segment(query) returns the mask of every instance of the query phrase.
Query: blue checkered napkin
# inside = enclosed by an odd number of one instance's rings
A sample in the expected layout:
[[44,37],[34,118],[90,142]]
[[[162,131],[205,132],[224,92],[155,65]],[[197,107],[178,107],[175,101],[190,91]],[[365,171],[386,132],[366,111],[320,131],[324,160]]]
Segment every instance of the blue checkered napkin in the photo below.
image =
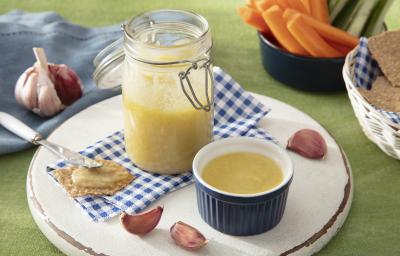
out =
[[[156,200],[165,194],[178,189],[192,183],[193,179],[191,172],[175,175],[164,175],[148,173],[136,167],[129,159],[125,152],[123,132],[119,131],[82,150],[80,153],[91,158],[98,157],[114,161],[120,164],[136,176],[136,179],[126,187],[112,196],[86,196],[73,198],[77,205],[94,221],[104,221],[123,212],[131,213],[137,213]],[[270,111],[260,103],[251,95],[243,90],[243,88],[221,69],[216,67],[214,71],[215,80],[214,139],[224,138],[234,136],[245,136],[262,138],[269,140],[274,140],[271,136],[262,129],[257,126],[258,121]],[[61,161],[48,167],[48,172],[55,182],[59,185],[53,175],[54,168],[61,168],[66,166],[65,162]]]
[[271,136],[262,129],[257,128],[257,122],[271,110],[269,109],[259,102],[251,95],[245,91],[236,81],[219,67],[214,67],[215,91],[214,125],[214,139],[227,138],[227,137],[244,136],[264,138],[264,139],[273,140]]
[[[368,39],[363,36],[360,40],[354,59],[354,76],[357,87],[361,87],[368,90],[372,88],[373,83],[377,76],[382,75],[382,73],[377,62],[373,58],[368,48]],[[390,120],[396,124],[400,124],[400,113],[394,112],[385,111],[378,108],[374,106],[375,109],[386,118]]]
[[[118,131],[80,152],[82,154],[91,158],[98,157],[109,160],[113,160],[128,169],[137,178],[132,183],[122,190],[111,196],[86,196],[75,198],[75,202],[95,221],[104,221],[124,211],[131,214],[139,211],[164,194],[177,189],[190,183],[192,179],[192,175],[190,172],[178,175],[166,175],[152,174],[143,171],[136,167],[129,159],[125,152],[124,143],[124,137],[122,132]],[[55,168],[61,168],[66,166],[65,162],[61,161],[54,166],[50,166],[49,173],[54,179],[52,170]]]
[[367,45],[369,40],[363,36],[360,40],[355,56],[354,73],[356,82],[358,87],[362,87],[369,90],[371,89],[373,82],[376,78],[381,72],[377,63],[372,57]]

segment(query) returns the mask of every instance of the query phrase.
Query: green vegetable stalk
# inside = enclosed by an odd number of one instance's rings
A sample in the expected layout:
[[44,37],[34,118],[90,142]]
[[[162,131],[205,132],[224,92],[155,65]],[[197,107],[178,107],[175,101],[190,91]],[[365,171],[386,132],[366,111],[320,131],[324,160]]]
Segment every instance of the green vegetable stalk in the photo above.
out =
[[330,16],[333,25],[346,31],[355,36],[372,36],[382,31],[385,15],[394,1],[395,0],[329,0]]
[[346,31],[350,26],[357,13],[357,12],[361,7],[364,1],[360,0],[350,0],[352,1],[348,1],[346,5],[344,6],[342,10],[333,21],[333,25]]
[[367,36],[368,37],[376,34],[382,31],[384,20],[385,17],[390,7],[394,1],[395,0],[379,0],[378,4],[375,7],[366,24],[362,33],[363,36]]
[[339,1],[340,0],[329,0],[328,3],[330,14],[332,11]]
[[377,4],[378,4],[379,0],[362,0],[361,5],[353,18],[351,23],[347,29],[347,32],[355,36],[360,36],[364,28],[367,21]]
[[330,0],[329,4],[330,18],[330,19],[332,23],[335,19],[347,4],[350,1],[348,0]]

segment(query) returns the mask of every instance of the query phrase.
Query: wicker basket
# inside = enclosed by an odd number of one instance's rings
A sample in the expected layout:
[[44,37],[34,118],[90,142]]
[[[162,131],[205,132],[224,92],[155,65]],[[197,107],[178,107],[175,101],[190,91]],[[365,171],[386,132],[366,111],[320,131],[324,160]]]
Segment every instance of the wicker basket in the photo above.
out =
[[343,75],[347,90],[354,112],[366,136],[383,150],[387,154],[393,158],[400,159],[400,125],[393,123],[390,119],[386,117],[365,100],[365,98],[360,94],[355,85],[354,74],[354,60],[353,56],[356,50],[354,50],[348,54],[343,69]]

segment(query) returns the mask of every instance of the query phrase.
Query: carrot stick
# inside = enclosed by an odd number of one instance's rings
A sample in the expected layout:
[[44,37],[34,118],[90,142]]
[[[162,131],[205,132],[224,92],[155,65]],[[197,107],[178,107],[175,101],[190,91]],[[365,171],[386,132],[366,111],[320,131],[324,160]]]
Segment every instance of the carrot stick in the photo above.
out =
[[352,49],[352,48],[332,42],[328,41],[329,44],[334,48],[343,54],[343,56],[347,55]]
[[302,19],[300,15],[296,15],[289,18],[287,25],[288,29],[293,36],[312,56],[317,57],[338,57],[344,55],[332,47],[309,25]]
[[329,14],[329,10],[327,0],[310,0],[311,15],[318,20],[329,24],[330,23]]
[[302,13],[304,13],[309,14],[308,10],[306,8],[303,3],[299,0],[287,0],[287,3],[288,1],[290,7]]
[[285,10],[283,14],[283,18],[288,22],[291,18],[300,14],[301,13],[296,10],[291,8],[289,8]]
[[277,4],[283,11],[289,8],[292,8],[304,13],[309,14],[309,12],[305,6],[301,1],[302,0],[275,0]]
[[311,5],[310,0],[301,0],[301,1],[307,10],[308,13],[311,14]]
[[270,31],[268,27],[260,13],[255,11],[255,10],[247,6],[243,6],[245,7],[239,7],[237,11],[242,20],[247,24],[251,26],[264,33],[270,33]]
[[276,1],[274,0],[260,0],[256,2],[256,4],[258,11],[262,13],[263,12],[275,4],[276,4]]
[[286,1],[288,0],[276,0],[277,5],[283,10],[286,10],[284,9],[290,8],[290,6],[288,2]]
[[257,10],[257,8],[256,4],[257,0],[247,0],[246,3],[247,6],[255,10]]
[[306,23],[314,28],[318,33],[322,37],[327,40],[350,48],[354,48],[358,43],[359,39],[356,37],[342,30],[328,24],[319,21],[308,15],[302,14],[292,9],[286,9],[283,16],[287,22],[292,16],[297,14],[301,16],[301,17]]
[[286,26],[286,22],[283,18],[283,13],[281,9],[278,5],[274,5],[268,9],[261,14],[270,29],[272,33],[277,40],[283,47],[285,49],[292,53],[302,55],[308,55],[307,51],[296,41],[288,30]]

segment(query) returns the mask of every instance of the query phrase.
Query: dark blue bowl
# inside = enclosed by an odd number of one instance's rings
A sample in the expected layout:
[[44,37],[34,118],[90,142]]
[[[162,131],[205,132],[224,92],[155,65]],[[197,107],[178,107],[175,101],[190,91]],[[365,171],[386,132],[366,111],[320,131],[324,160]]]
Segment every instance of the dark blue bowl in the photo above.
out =
[[344,57],[338,58],[320,58],[300,56],[288,52],[277,46],[277,42],[267,37],[260,33],[258,33],[260,44],[262,63],[266,71],[276,80],[300,90],[318,92],[326,92],[341,91],[345,89],[345,84],[342,75],[342,70],[345,59]]
[[[195,179],[198,208],[202,219],[213,228],[223,233],[231,235],[240,236],[256,235],[267,231],[276,226],[280,221],[284,213],[289,187],[291,183],[293,175],[293,165],[286,151],[273,143],[268,141],[254,138],[240,137],[225,139],[213,142],[202,148],[197,154],[193,162],[193,171]],[[284,179],[282,183],[271,190],[255,194],[235,194],[219,190],[209,185],[202,179],[201,174],[203,168],[209,161],[219,156],[233,152],[252,152],[265,155],[275,160],[280,166],[284,174]]]

